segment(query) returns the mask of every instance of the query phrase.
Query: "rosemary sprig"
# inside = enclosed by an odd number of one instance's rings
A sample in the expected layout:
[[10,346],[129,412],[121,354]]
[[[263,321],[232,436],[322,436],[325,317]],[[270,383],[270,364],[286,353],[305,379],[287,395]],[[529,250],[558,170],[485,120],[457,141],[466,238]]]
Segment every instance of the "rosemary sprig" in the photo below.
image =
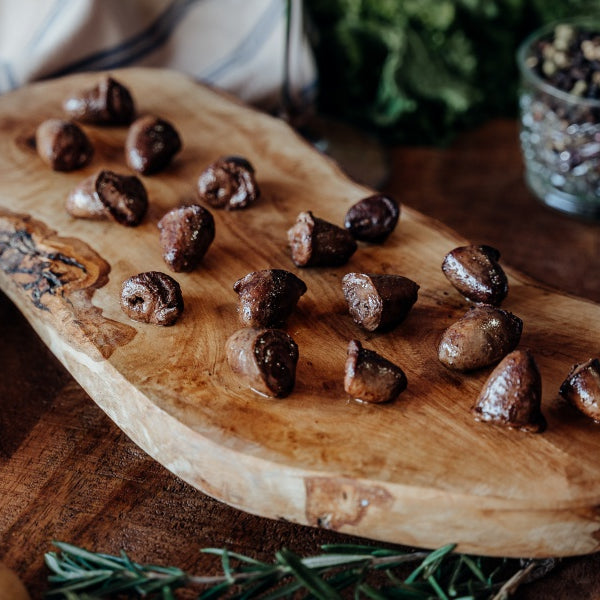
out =
[[[92,552],[65,542],[53,542],[60,552],[48,552],[45,556],[46,565],[52,573],[48,578],[51,585],[46,597],[70,600],[95,600],[114,597],[175,599],[174,591],[182,587],[196,587],[202,590],[198,598],[204,600],[226,597],[237,600],[291,598],[304,591],[303,597],[320,600],[335,600],[347,597],[376,600],[507,600],[520,584],[530,581],[532,577],[545,575],[554,564],[547,561],[530,561],[525,564],[516,560],[490,559],[455,553],[453,544],[428,552],[401,551],[369,546],[347,544],[322,546],[323,554],[302,558],[287,549],[278,550],[272,563],[263,562],[225,549],[207,548],[202,551],[220,557],[223,574],[214,576],[193,576],[178,568],[134,563],[124,551],[118,556]],[[398,567],[408,563],[419,563],[405,579],[397,575]]]

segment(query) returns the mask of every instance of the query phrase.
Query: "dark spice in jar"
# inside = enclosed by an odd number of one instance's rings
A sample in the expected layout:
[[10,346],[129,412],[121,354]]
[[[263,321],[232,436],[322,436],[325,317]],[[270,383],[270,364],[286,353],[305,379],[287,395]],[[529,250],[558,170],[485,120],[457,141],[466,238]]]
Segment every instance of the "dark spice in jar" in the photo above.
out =
[[418,296],[419,285],[410,279],[400,275],[388,274],[376,274],[348,273],[343,277],[342,284],[343,293],[348,305],[349,312],[355,322],[366,330],[371,331],[389,329],[398,325],[404,320],[417,300]]
[[177,272],[194,270],[201,261],[215,238],[215,224],[213,216],[207,209],[198,205],[191,205],[173,209],[165,214],[157,224],[160,231],[160,241],[163,251],[163,258],[173,271]]
[[536,41],[532,47],[526,65],[541,78],[560,90],[583,98],[600,99],[600,29],[596,30],[566,23],[557,25],[549,35]]
[[364,402],[375,403],[389,402],[397,398],[407,388],[407,379],[402,369],[374,351],[363,348],[360,342],[356,340],[351,340],[348,345],[345,367],[344,388],[347,394],[356,399]]
[[164,326],[171,326],[178,320],[184,309],[184,303],[180,287],[177,281],[165,273],[153,271],[136,274],[122,283],[121,307],[127,316],[136,321]]
[[375,194],[361,200],[353,205],[348,211],[345,217],[345,227],[356,240],[374,243],[382,243],[389,236],[396,226],[400,215],[400,207],[394,199],[384,194]]
[[130,168],[144,175],[150,175],[162,171],[169,165],[173,158],[181,149],[182,145],[180,137],[176,129],[170,122],[152,115],[145,115],[133,122],[129,129],[125,144],[126,161]]
[[239,295],[239,315],[241,323],[245,326],[258,328],[267,327],[280,327],[284,325],[297,304],[301,296],[306,292],[307,288],[304,282],[291,272],[281,269],[267,269],[249,273],[234,283],[233,289]]
[[526,181],[535,194],[547,204],[559,210],[598,219],[600,195],[600,64],[600,30],[597,26],[564,23],[556,26],[548,34],[542,34],[532,42],[522,48],[519,55],[522,72],[521,91],[519,100],[521,112],[521,130],[520,137],[526,169]]
[[128,89],[110,76],[105,76],[94,87],[82,91],[67,98],[63,104],[63,108],[71,119],[86,123],[106,125],[121,125],[128,124],[133,120],[135,113],[134,101]]
[[82,129],[73,122],[59,119],[48,119],[40,124],[36,130],[36,149],[41,159],[55,171],[72,171],[83,167],[91,161],[94,152],[92,144]]
[[228,156],[221,158],[209,165],[199,177],[197,184],[200,199],[215,208],[230,210],[244,209],[254,204],[260,195],[260,190],[255,178],[255,169],[247,159],[237,156]]
[[497,306],[503,301],[508,292],[508,281],[505,273],[499,263],[500,253],[497,249],[486,245],[470,245],[456,248],[446,255],[442,264],[442,271],[451,284],[465,297],[474,302],[490,304]]
[[475,420],[528,432],[542,432],[546,427],[546,421],[541,411],[542,386],[540,373],[534,358],[528,350],[515,350],[507,355],[495,368],[487,380],[472,410]]
[[580,364],[575,364],[560,388],[560,395],[567,400],[576,408],[585,415],[600,423],[600,360],[597,358],[591,358]]
[[322,266],[341,266],[347,262],[357,249],[356,241],[347,230],[329,222],[314,216],[310,210],[299,214],[295,224],[287,232],[293,262],[299,267]]
[[246,328],[238,331],[229,338],[226,345],[227,360],[233,372],[242,378],[250,388],[259,393],[271,397],[282,398],[288,396],[292,392],[295,385],[296,366],[299,358],[298,347],[292,337],[284,331],[277,329],[260,329]]

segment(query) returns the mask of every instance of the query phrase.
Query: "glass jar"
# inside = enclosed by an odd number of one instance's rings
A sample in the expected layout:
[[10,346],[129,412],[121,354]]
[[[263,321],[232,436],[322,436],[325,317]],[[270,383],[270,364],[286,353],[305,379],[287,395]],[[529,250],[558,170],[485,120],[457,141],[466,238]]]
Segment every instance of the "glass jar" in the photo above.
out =
[[[535,32],[523,42],[518,51],[517,58],[521,76],[521,84],[519,98],[521,127],[520,138],[525,167],[525,176],[528,186],[545,204],[561,211],[591,219],[600,219],[600,100],[580,96],[575,85],[570,92],[563,91],[538,75],[531,66],[536,60],[535,48],[540,39],[549,38],[558,25],[553,23]],[[575,20],[568,23],[560,23],[558,27],[571,27],[578,31],[600,32],[600,23],[587,20]]]

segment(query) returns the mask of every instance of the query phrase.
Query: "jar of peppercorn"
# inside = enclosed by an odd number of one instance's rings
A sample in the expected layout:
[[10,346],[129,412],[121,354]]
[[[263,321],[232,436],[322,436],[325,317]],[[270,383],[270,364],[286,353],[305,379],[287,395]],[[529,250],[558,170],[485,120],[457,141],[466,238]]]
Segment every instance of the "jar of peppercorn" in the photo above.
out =
[[537,31],[524,41],[518,51],[517,60],[521,75],[521,85],[519,98],[521,125],[520,138],[525,166],[525,175],[528,186],[544,203],[560,211],[596,220],[600,219],[600,21],[582,20],[549,25]]

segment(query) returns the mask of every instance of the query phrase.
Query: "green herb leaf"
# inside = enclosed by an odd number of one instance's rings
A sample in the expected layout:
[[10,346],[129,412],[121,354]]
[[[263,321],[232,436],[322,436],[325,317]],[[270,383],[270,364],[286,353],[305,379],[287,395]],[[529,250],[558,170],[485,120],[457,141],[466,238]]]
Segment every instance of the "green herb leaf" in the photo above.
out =
[[225,581],[207,590],[200,595],[199,600],[212,600],[220,597],[226,593],[230,589],[231,585],[230,581]]
[[313,595],[322,600],[341,600],[341,597],[336,590],[320,577],[316,572],[305,565],[299,557],[292,552],[286,549],[281,549],[276,555],[278,562],[288,567],[296,577]]
[[319,73],[319,92],[318,101],[320,112],[374,131],[386,139],[397,143],[444,144],[457,133],[492,117],[514,115],[517,108],[518,73],[515,56],[518,45],[531,32],[542,24],[579,15],[588,16],[598,14],[598,0],[377,0],[305,0],[305,5],[310,19],[314,51]]
[[[160,597],[164,600],[172,600],[176,589],[184,586],[201,588],[200,600],[212,600],[226,596],[232,600],[296,598],[304,589],[310,598],[321,600],[340,600],[342,593],[354,592],[354,598],[414,600],[456,600],[462,595],[463,600],[487,600],[497,591],[501,599],[532,577],[544,576],[556,563],[550,561],[532,561],[523,569],[516,560],[509,564],[505,559],[483,559],[454,553],[455,544],[451,544],[430,552],[403,551],[387,548],[357,545],[336,545],[323,547],[326,553],[302,558],[285,548],[277,552],[273,563],[267,563],[223,549],[207,548],[202,551],[221,558],[222,575],[200,576],[188,574],[176,567],[142,564],[133,561],[123,552],[118,556],[95,553],[61,542],[55,542],[60,552],[48,552],[45,557],[50,586],[47,597],[71,600],[95,600],[112,597]],[[396,571],[402,564],[419,561],[419,565],[405,578]],[[386,585],[381,585],[381,575],[375,576],[383,567],[387,576]]]
[[455,544],[449,544],[430,553],[423,561],[409,576],[406,580],[406,583],[411,583],[417,580],[418,577],[425,572],[430,572],[436,569],[441,559],[442,561],[447,555],[453,551],[456,546]]

